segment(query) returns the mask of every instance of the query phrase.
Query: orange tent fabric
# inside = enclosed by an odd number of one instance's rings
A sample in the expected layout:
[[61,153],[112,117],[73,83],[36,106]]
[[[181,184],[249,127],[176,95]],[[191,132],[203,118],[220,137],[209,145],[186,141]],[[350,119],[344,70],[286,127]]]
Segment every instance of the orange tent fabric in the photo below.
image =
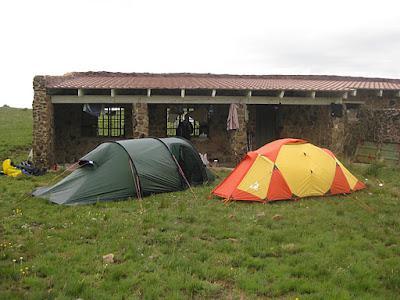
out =
[[330,150],[320,148],[304,140],[289,138],[274,141],[256,150],[248,153],[231,174],[214,189],[212,193],[223,198],[233,200],[244,200],[265,202],[270,201],[291,199],[303,197],[341,194],[345,194],[365,188],[365,185],[347,170]]

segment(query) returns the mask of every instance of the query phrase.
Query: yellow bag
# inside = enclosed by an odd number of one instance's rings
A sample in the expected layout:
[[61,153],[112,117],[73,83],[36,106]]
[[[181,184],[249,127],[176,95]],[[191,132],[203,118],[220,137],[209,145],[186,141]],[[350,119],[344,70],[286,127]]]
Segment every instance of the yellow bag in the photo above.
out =
[[5,161],[4,159],[2,166],[4,174],[8,175],[6,176],[16,177],[22,175],[22,171],[16,168],[11,165],[11,159],[6,159]]

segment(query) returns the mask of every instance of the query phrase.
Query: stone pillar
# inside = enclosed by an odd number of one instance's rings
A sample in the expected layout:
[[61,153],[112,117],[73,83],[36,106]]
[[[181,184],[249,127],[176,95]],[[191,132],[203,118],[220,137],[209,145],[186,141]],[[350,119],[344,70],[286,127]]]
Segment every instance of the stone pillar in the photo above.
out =
[[35,165],[42,167],[51,167],[54,163],[54,112],[53,105],[51,102],[51,97],[47,95],[45,77],[43,76],[35,76],[33,82],[34,95],[33,106],[33,158]]
[[331,142],[331,146],[330,150],[337,155],[343,153],[347,138],[346,135],[346,118],[347,120],[346,112],[346,108],[344,104],[342,106],[342,116],[340,117],[331,116],[332,120]]
[[239,124],[239,128],[235,130],[231,130],[228,132],[229,136],[230,145],[231,149],[232,161],[236,164],[241,161],[241,160],[247,152],[247,127],[245,113],[246,115],[246,104],[238,104],[238,109],[237,109]]
[[149,133],[149,123],[148,104],[146,103],[133,103],[132,106],[132,111],[133,133],[133,138],[137,138],[148,137]]

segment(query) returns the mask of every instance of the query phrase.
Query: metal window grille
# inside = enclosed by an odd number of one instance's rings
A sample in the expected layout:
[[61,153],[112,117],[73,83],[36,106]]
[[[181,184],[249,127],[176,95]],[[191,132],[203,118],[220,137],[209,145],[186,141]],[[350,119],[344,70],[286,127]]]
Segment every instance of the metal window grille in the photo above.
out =
[[104,107],[104,109],[100,115],[98,119],[97,126],[97,136],[112,137],[121,137],[125,136],[125,127],[124,120],[125,122],[124,108],[120,107]]

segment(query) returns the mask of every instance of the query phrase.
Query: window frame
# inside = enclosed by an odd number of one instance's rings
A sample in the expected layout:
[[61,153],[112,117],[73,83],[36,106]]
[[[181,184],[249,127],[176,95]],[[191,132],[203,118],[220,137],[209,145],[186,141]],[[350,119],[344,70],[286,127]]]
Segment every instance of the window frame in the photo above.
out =
[[104,105],[101,110],[100,115],[97,117],[87,113],[82,110],[82,121],[81,125],[83,136],[91,137],[106,138],[116,138],[125,137],[126,133],[125,122],[125,107],[120,106],[116,105]]

